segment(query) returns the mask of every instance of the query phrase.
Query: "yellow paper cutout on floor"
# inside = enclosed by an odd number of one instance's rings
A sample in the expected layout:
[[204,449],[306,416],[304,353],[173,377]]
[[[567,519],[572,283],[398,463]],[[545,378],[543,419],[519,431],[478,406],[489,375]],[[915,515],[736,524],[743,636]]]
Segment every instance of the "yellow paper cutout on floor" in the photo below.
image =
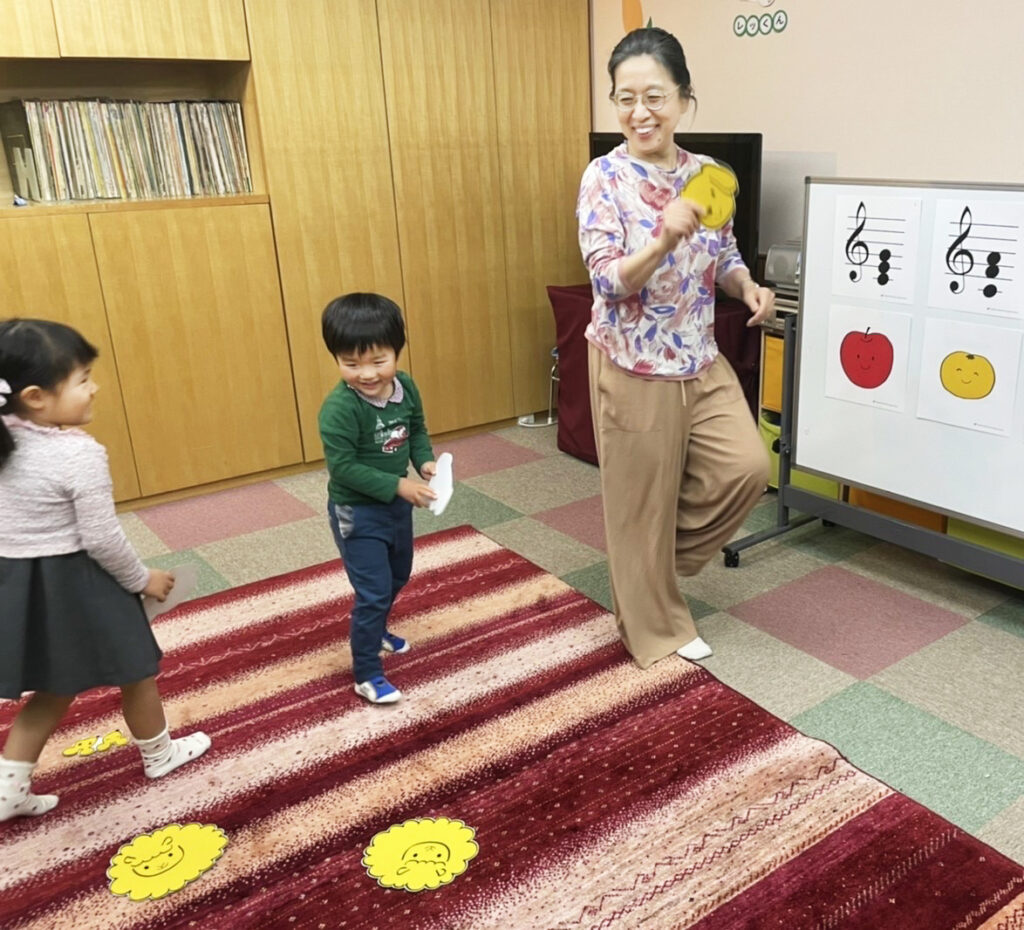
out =
[[115,747],[127,745],[129,741],[123,735],[120,730],[114,730],[101,737],[92,737],[81,739],[64,749],[62,753],[65,757],[86,756],[99,752],[104,752]]
[[221,856],[228,840],[223,830],[217,826],[191,823],[186,825],[170,824],[151,833],[140,835],[121,847],[111,860],[107,875],[110,880],[110,890],[114,895],[127,896],[134,901],[162,898],[179,890],[205,873]]
[[735,215],[735,198],[739,187],[737,177],[728,166],[718,163],[704,164],[699,172],[689,180],[681,192],[681,196],[699,203],[707,211],[701,221],[706,228],[716,230],[722,228]]
[[404,889],[411,892],[437,888],[450,882],[465,871],[470,860],[476,856],[479,848],[474,838],[475,830],[460,821],[441,817],[436,819],[422,818],[408,820],[375,835],[364,852],[362,864],[367,867],[367,873],[383,887]]

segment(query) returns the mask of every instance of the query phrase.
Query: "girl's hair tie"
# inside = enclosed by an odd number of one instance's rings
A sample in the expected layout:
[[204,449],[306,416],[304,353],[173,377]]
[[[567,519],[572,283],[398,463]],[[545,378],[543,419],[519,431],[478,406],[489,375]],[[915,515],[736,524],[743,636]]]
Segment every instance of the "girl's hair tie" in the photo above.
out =
[[7,396],[11,394],[11,389],[7,381],[3,379],[0,379],[0,407],[6,406],[7,400]]

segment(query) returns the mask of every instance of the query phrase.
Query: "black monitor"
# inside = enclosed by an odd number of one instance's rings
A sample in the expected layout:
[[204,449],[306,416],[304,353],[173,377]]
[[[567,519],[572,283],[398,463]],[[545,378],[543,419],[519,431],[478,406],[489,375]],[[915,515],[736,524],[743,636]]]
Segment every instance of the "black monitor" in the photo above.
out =
[[[739,250],[752,274],[757,268],[761,175],[762,137],[761,133],[677,133],[674,138],[678,145],[687,151],[708,156],[729,166],[737,176],[739,187],[733,228]],[[590,137],[590,156],[591,160],[609,152],[624,140],[620,132],[591,132]]]

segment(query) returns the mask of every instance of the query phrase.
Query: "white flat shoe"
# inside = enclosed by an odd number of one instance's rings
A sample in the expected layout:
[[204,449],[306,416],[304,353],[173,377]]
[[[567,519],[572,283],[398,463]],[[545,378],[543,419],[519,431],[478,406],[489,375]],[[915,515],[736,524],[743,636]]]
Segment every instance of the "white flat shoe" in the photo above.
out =
[[709,645],[699,636],[676,650],[679,656],[690,661],[698,661],[711,656],[714,652]]

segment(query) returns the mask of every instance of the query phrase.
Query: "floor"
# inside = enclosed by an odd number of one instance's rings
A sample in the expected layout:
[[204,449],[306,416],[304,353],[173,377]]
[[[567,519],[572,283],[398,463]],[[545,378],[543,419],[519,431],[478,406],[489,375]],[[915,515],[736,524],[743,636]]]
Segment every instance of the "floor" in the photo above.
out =
[[[842,528],[813,524],[743,553],[740,567],[728,569],[718,559],[683,586],[702,635],[716,651],[703,665],[721,680],[806,733],[830,742],[855,764],[1022,863],[1024,855],[1024,594]],[[423,510],[415,513],[416,535],[469,523],[608,607],[609,593],[597,469],[556,450],[554,429],[513,427],[437,445],[434,452],[452,451],[458,487],[442,518]],[[210,593],[337,557],[325,516],[325,473],[316,471],[122,514],[127,533],[148,565],[169,568],[191,560],[199,566],[199,593]],[[772,524],[775,499],[768,493],[752,513],[741,535]]]

